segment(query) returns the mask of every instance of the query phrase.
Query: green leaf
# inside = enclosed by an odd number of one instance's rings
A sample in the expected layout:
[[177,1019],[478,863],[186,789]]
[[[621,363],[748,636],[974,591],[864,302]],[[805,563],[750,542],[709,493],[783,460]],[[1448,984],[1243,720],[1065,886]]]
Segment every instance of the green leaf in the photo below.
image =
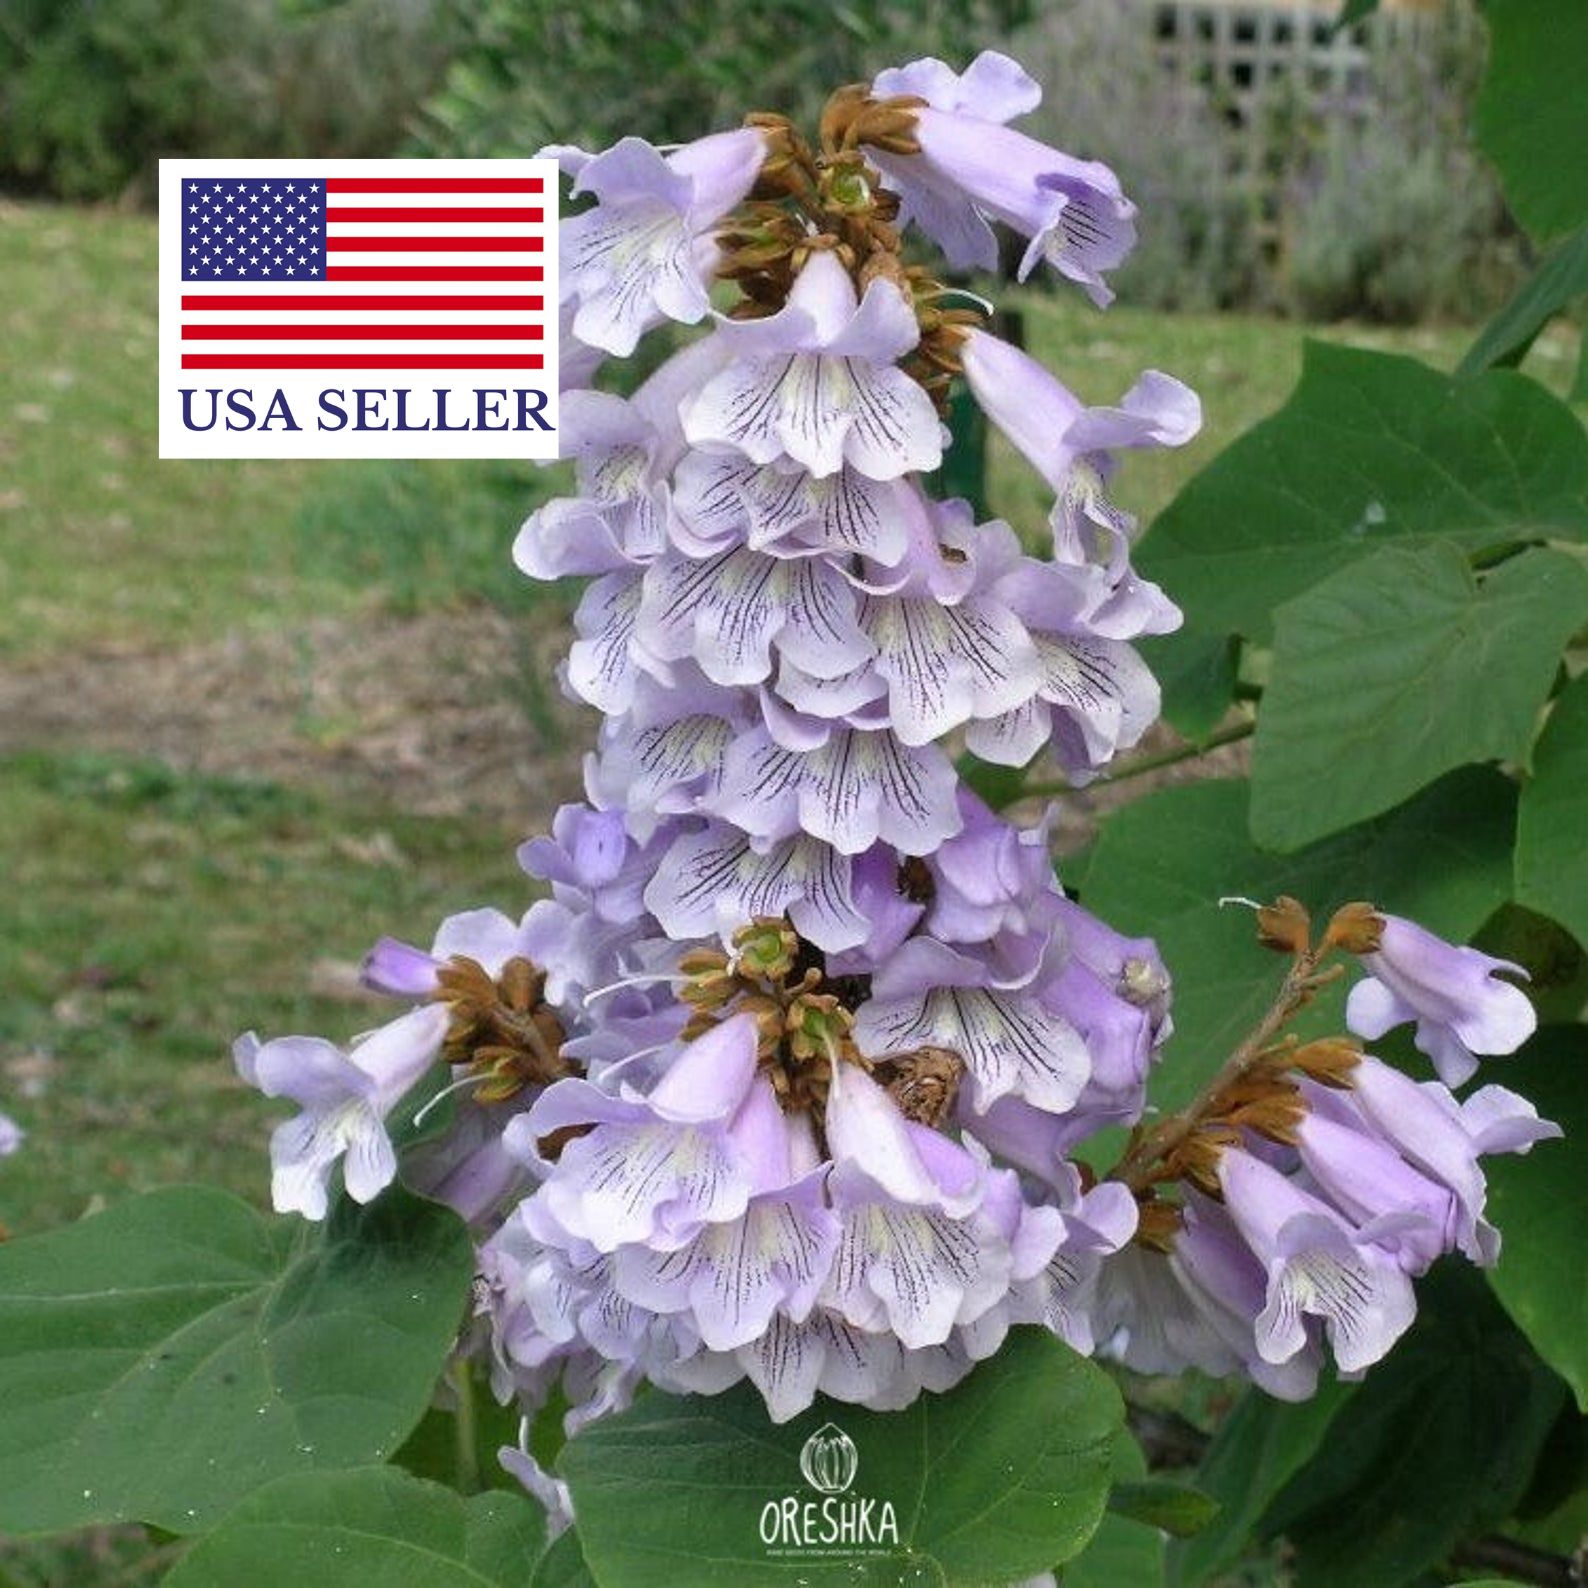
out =
[[1199,1467],[1196,1480],[1200,1488],[1222,1505],[1218,1514],[1193,1538],[1176,1542],[1169,1547],[1167,1580],[1173,1588],[1193,1588],[1238,1559],[1251,1543],[1255,1526],[1274,1497],[1306,1462],[1310,1460],[1354,1386],[1324,1380],[1312,1400],[1294,1404],[1279,1401],[1254,1388],[1248,1389],[1220,1426]]
[[1239,644],[1225,633],[1206,635],[1183,629],[1173,634],[1143,638],[1135,643],[1162,688],[1163,714],[1181,735],[1193,741],[1201,739],[1221,722],[1235,694]]
[[1588,849],[1582,838],[1588,827],[1588,678],[1585,674],[1562,691],[1535,749],[1533,775],[1523,788],[1519,806],[1515,868],[1517,901],[1559,922],[1588,946]]
[[1333,32],[1337,33],[1349,28],[1375,14],[1379,8],[1379,0],[1343,0],[1339,14],[1333,26]]
[[1581,156],[1588,143],[1588,103],[1574,74],[1588,55],[1588,8],[1578,0],[1483,0],[1489,35],[1488,67],[1474,113],[1476,140],[1499,171],[1506,199],[1523,226],[1541,241],[1588,221],[1588,164]]
[[1588,1412],[1588,1244],[1583,1239],[1581,1197],[1588,1180],[1588,1028],[1577,1025],[1544,1028],[1518,1057],[1493,1066],[1494,1078],[1531,1100],[1543,1116],[1557,1121],[1565,1131],[1564,1140],[1540,1143],[1524,1156],[1498,1156],[1485,1160],[1490,1189],[1488,1215],[1505,1236],[1502,1260],[1490,1275],[1493,1290],[1536,1349],[1571,1385],[1580,1408]]
[[1493,365],[1513,365],[1521,361],[1544,325],[1577,297],[1588,292],[1588,225],[1569,235],[1548,255],[1479,336],[1458,367],[1457,376],[1471,376]]
[[1309,342],[1301,382],[1282,410],[1244,434],[1187,485],[1157,520],[1139,550],[1142,573],[1162,583],[1185,611],[1188,627],[1200,633],[1266,639],[1274,608],[1381,545],[1450,541],[1470,551],[1545,536],[1581,538],[1588,534],[1588,436],[1572,410],[1535,383],[1514,371],[1498,370],[1460,382],[1407,358]]
[[1109,1512],[1140,1522],[1178,1537],[1190,1537],[1205,1528],[1220,1510],[1220,1504],[1205,1492],[1181,1483],[1156,1478],[1117,1482],[1110,1494],[1108,1504]]
[[524,1496],[496,1492],[466,1501],[453,1491],[388,1467],[370,1467],[326,1474],[296,1474],[274,1481],[246,1499],[174,1567],[164,1581],[172,1588],[420,1588],[522,1588],[545,1545],[545,1525],[539,1510]]
[[94,1522],[142,1520],[179,1534],[202,1530],[253,1488],[289,1472],[379,1462],[398,1446],[422,1415],[463,1315],[474,1262],[467,1231],[452,1212],[395,1188],[366,1210],[344,1206],[323,1231],[294,1220],[266,1220],[240,1200],[209,1188],[173,1188],[134,1198],[73,1226],[0,1246],[0,1532],[57,1531]]
[[969,752],[965,752],[956,758],[956,770],[967,787],[996,812],[1021,799],[1026,779],[1026,770],[1022,767],[1009,767],[983,761]]
[[1146,1461],[1135,1440],[1123,1434],[1115,1443],[1112,1469],[1116,1484],[1109,1498],[1109,1508],[1085,1549],[1062,1571],[1063,1588],[1153,1588],[1163,1582],[1166,1540],[1159,1528],[1120,1510],[1120,1490],[1148,1484]]
[[[1266,902],[1282,892],[1301,899],[1320,921],[1342,902],[1366,898],[1456,941],[1467,939],[1508,896],[1516,793],[1510,780],[1484,768],[1451,774],[1399,809],[1290,856],[1278,856],[1254,849],[1247,831],[1247,783],[1237,779],[1162,788],[1118,810],[1105,821],[1089,868],[1083,902],[1121,932],[1154,936],[1175,979],[1174,1034],[1151,1082],[1151,1098],[1164,1108],[1177,1108],[1190,1100],[1272,1001],[1283,972],[1280,958],[1257,944],[1251,912],[1239,906],[1219,907],[1219,898],[1236,894]],[[1338,1029],[1343,992],[1335,986],[1296,1022],[1299,1032]]]
[[1379,1588],[1408,1582],[1447,1557],[1460,1539],[1505,1519],[1528,1486],[1540,1448],[1567,1397],[1565,1384],[1542,1365],[1492,1299],[1480,1274],[1466,1266],[1450,1262],[1420,1280],[1418,1322],[1386,1360],[1372,1370],[1331,1423],[1317,1455],[1281,1493],[1259,1528],[1267,1537],[1283,1532],[1297,1549],[1297,1588]]
[[[565,1447],[558,1466],[571,1488],[585,1557],[602,1588],[640,1588],[687,1577],[693,1588],[802,1583],[813,1585],[1003,1583],[1051,1569],[1079,1552],[1104,1514],[1112,1452],[1124,1416],[1118,1393],[1106,1374],[1043,1331],[1022,1329],[953,1392],[924,1395],[902,1412],[882,1414],[825,1401],[784,1426],[770,1425],[761,1396],[747,1383],[714,1398],[647,1395],[632,1410],[585,1429]],[[814,1504],[820,1528],[823,1497],[801,1478],[799,1455],[806,1440],[830,1422],[852,1440],[859,1458],[853,1485],[831,1503],[872,1501],[873,1528],[885,1535],[869,1554],[857,1547],[838,1556],[796,1547],[781,1555],[759,1535],[764,1506]],[[883,1531],[887,1506],[896,1520],[897,1545]]]
[[1479,580],[1453,546],[1389,547],[1348,567],[1278,611],[1271,680],[1260,711],[1252,761],[1252,832],[1260,845],[1291,850],[1394,806],[1444,772],[1479,760],[1525,759],[1566,642],[1588,618],[1588,570],[1566,553],[1540,547],[1516,556]]
[[530,1588],[595,1588],[595,1580],[591,1575],[584,1559],[579,1538],[575,1530],[569,1528],[557,1537],[537,1563],[530,1584]]
[[433,1405],[391,1459],[395,1464],[416,1476],[456,1487],[460,1484],[460,1466],[471,1460],[480,1487],[519,1491],[518,1482],[498,1463],[497,1452],[504,1446],[517,1444],[520,1414],[516,1404],[498,1405],[492,1396],[476,1386],[474,1439],[471,1453],[460,1451],[458,1418],[453,1410]]

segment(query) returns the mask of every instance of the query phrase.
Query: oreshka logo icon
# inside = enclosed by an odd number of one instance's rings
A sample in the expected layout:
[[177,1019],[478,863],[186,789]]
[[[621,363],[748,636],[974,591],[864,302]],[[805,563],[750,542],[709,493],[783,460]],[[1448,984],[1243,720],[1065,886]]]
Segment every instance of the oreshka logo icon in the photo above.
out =
[[800,1469],[807,1483],[823,1495],[840,1495],[852,1486],[858,1471],[858,1451],[849,1436],[829,1421],[809,1437],[802,1448],[800,1459]]
[[799,1467],[807,1486],[823,1498],[817,1499],[791,1494],[765,1502],[759,1518],[759,1537],[771,1556],[814,1555],[837,1557],[886,1553],[900,1544],[897,1517],[892,1501],[849,1493],[859,1476],[859,1452],[850,1435],[830,1421],[809,1436],[800,1450]]

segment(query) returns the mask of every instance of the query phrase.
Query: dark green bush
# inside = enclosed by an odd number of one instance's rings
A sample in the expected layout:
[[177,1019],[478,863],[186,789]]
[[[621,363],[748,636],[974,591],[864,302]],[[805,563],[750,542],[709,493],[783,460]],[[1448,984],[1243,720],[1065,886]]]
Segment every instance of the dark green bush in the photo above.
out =
[[341,0],[333,5],[283,0],[5,0],[0,6],[0,187],[92,200],[152,197],[155,163],[161,156],[384,156],[396,152],[417,106],[434,85],[448,57],[449,24],[433,0]]
[[630,0],[580,5],[558,0],[459,0],[458,19],[466,37],[439,93],[428,106],[420,143],[428,153],[479,156],[523,154],[548,141],[604,144],[628,132],[661,142],[696,136],[704,129],[738,124],[747,102],[809,120],[834,86],[872,75],[882,67],[930,53],[958,61],[1002,40],[1035,9],[1029,0],[786,0],[777,6],[745,4],[740,0],[671,0],[665,6]]

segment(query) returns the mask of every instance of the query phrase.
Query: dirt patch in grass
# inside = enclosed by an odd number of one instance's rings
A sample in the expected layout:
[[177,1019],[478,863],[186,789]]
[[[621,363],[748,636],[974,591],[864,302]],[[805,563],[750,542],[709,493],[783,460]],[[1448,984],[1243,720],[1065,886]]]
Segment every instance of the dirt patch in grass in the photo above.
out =
[[483,607],[425,612],[411,617],[321,618],[290,629],[232,634],[218,642],[176,649],[115,646],[0,668],[0,752],[87,750],[156,758],[183,772],[260,778],[419,815],[477,813],[526,827],[542,825],[559,802],[580,796],[580,758],[594,732],[594,716],[562,700],[554,671],[570,640],[565,612],[547,606],[513,618]]

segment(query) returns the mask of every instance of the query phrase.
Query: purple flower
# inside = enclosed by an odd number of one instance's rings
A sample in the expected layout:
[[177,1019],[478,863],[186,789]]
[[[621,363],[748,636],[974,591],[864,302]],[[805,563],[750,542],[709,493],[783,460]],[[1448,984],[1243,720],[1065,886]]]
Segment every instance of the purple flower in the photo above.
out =
[[1265,1307],[1267,1288],[1264,1270],[1243,1242],[1226,1210],[1194,1191],[1188,1194],[1181,1224],[1166,1259],[1169,1271],[1214,1335],[1237,1357],[1241,1370],[1260,1387],[1280,1399],[1295,1401],[1309,1397],[1315,1389],[1322,1354],[1314,1341],[1279,1364],[1265,1358],[1257,1341],[1257,1322]]
[[1352,1031],[1370,1040],[1405,1022],[1416,1021],[1415,1045],[1431,1059],[1446,1085],[1458,1086],[1478,1070],[1477,1055],[1508,1054],[1522,1045],[1536,1029],[1536,1014],[1525,992],[1495,975],[1501,970],[1526,977],[1521,967],[1489,956],[1473,948],[1449,944],[1411,921],[1384,914],[1380,947],[1359,957],[1369,976],[1352,987],[1347,1004],[1347,1024]]
[[562,677],[565,691],[611,716],[628,710],[633,701],[638,672],[630,649],[643,591],[643,568],[627,566],[596,579],[586,590],[574,614],[574,625],[579,638],[571,647]]
[[337,1162],[344,1161],[344,1180],[348,1193],[361,1204],[370,1201],[396,1176],[396,1156],[384,1122],[391,1110],[437,1059],[448,1021],[446,1006],[435,1003],[420,1006],[360,1039],[346,1052],[319,1038],[291,1036],[260,1043],[251,1033],[239,1039],[232,1051],[241,1078],[270,1097],[287,1097],[300,1104],[300,1114],[276,1127],[271,1140],[272,1200],[277,1212],[297,1212],[312,1220],[324,1219],[328,1209],[328,1179]]
[[1228,1343],[1173,1269],[1164,1254],[1134,1242],[1105,1260],[1097,1276],[1091,1323],[1099,1354],[1143,1374],[1178,1374],[1192,1368],[1215,1378],[1241,1371],[1243,1355]]
[[563,1081],[550,1088],[506,1129],[507,1148],[532,1165],[540,1162],[537,1140],[569,1128],[593,1127],[569,1141],[525,1211],[530,1230],[543,1241],[578,1240],[605,1254],[629,1243],[657,1240],[681,1245],[705,1225],[743,1215],[753,1194],[777,1182],[775,1147],[783,1122],[768,1084],[756,1077],[756,1028],[749,1016],[737,1016],[686,1046],[648,1095],[613,1095],[582,1080]]
[[513,548],[515,564],[529,577],[544,580],[604,573],[657,557],[666,545],[667,490],[656,469],[657,434],[633,402],[595,391],[572,391],[561,398],[563,454],[575,458],[578,495],[549,501],[532,513],[522,526]]
[[958,79],[938,61],[924,61],[878,74],[872,93],[884,99],[901,93],[926,99],[926,106],[912,111],[917,153],[905,155],[868,147],[867,153],[903,201],[902,218],[926,231],[956,268],[994,268],[998,250],[988,220],[1000,222],[1030,240],[1018,272],[1022,281],[1041,259],[1084,287],[1096,305],[1105,306],[1113,297],[1101,274],[1122,262],[1135,242],[1134,207],[1124,196],[1114,173],[1100,162],[1077,160],[1001,124],[1036,105],[1035,85],[1011,60],[988,51]]
[[1232,1221],[1264,1270],[1267,1300],[1256,1321],[1256,1347],[1263,1360],[1280,1366],[1309,1348],[1308,1319],[1319,1319],[1341,1371],[1355,1373],[1381,1359],[1412,1321],[1416,1308],[1410,1280],[1391,1252],[1378,1242],[1373,1221],[1359,1228],[1328,1205],[1249,1152],[1231,1148],[1219,1160],[1219,1181]]
[[1067,568],[1022,557],[1007,527],[996,526],[1007,546],[1007,570],[994,586],[994,593],[1023,625],[1037,654],[1039,671],[1034,691],[1015,708],[969,725],[966,745],[979,756],[999,764],[1022,766],[1047,745],[1053,748],[1072,781],[1084,782],[1120,750],[1134,746],[1159,714],[1159,686],[1132,646],[1096,632],[1091,616],[1073,612],[1077,591]]
[[[1042,664],[1031,635],[993,588],[1001,565],[967,551],[976,569],[976,584],[951,603],[927,588],[867,595],[858,620],[877,653],[869,666],[886,697],[888,723],[905,744],[924,744],[974,719],[991,719],[1025,706],[1043,685]],[[808,706],[789,695],[792,702],[823,715],[818,696]]]
[[659,1314],[684,1314],[708,1350],[726,1352],[750,1345],[766,1333],[776,1315],[802,1324],[812,1311],[838,1245],[839,1222],[825,1202],[826,1169],[818,1168],[788,1185],[752,1196],[741,1217],[707,1224],[682,1246],[674,1249],[637,1245],[622,1247],[614,1259],[615,1287],[630,1300]]
[[940,59],[928,56],[898,68],[886,68],[873,80],[872,91],[879,98],[916,97],[941,110],[964,114],[992,124],[1005,124],[1036,109],[1041,104],[1041,86],[1016,61],[998,51],[988,50],[981,52],[961,74]]
[[683,939],[728,935],[749,920],[786,914],[800,934],[828,952],[853,948],[865,941],[870,927],[852,892],[852,858],[805,834],[757,846],[746,834],[726,823],[713,821],[679,835],[661,858],[644,895],[644,903],[670,938]]
[[644,658],[655,658],[664,666],[689,658],[714,682],[729,685],[759,684],[773,672],[773,652],[816,676],[836,677],[868,660],[873,647],[856,620],[860,600],[854,587],[837,566],[820,559],[783,560],[740,547],[697,561],[673,553],[653,565],[645,576],[643,602],[636,617],[635,640]]
[[682,422],[690,444],[708,450],[732,450],[761,465],[785,457],[819,477],[836,474],[846,463],[873,479],[888,480],[910,471],[935,468],[941,460],[941,426],[927,392],[894,364],[920,339],[914,313],[897,286],[878,278],[859,300],[848,272],[832,252],[814,252],[802,269],[784,308],[766,319],[721,322],[716,333],[734,353],[733,361],[684,405]]
[[441,923],[428,953],[393,937],[381,937],[366,957],[360,974],[367,987],[390,996],[418,999],[433,998],[439,989],[437,973],[451,958],[464,957],[474,960],[494,978],[510,958],[529,955],[528,915],[518,924],[497,909],[483,908],[448,917]]
[[561,297],[577,305],[571,329],[580,342],[622,356],[632,352],[643,332],[663,318],[694,324],[710,311],[706,285],[717,256],[712,230],[750,191],[765,155],[765,139],[751,128],[696,139],[666,156],[639,138],[627,137],[596,156],[571,148],[547,149],[574,178],[573,193],[595,195],[596,205],[561,223]]
[[726,752],[736,737],[758,720],[754,700],[743,691],[718,685],[681,665],[670,687],[647,677],[639,683],[631,711],[602,723],[597,754],[586,763],[586,786],[595,804],[613,813],[637,838],[649,838],[664,817],[700,811],[720,785]]
[[20,1126],[6,1114],[0,1112],[0,1158],[12,1155],[19,1149],[23,1142],[26,1134]]
[[527,1493],[540,1504],[546,1515],[546,1532],[548,1542],[555,1540],[573,1524],[574,1517],[571,1494],[566,1482],[551,1475],[538,1463],[530,1452],[518,1446],[503,1446],[497,1452],[499,1464],[523,1486]]
[[1094,634],[1114,640],[1172,631],[1181,623],[1179,611],[1156,586],[1137,577],[1128,564],[1134,521],[1110,503],[1105,488],[1115,469],[1113,454],[1122,449],[1181,446],[1194,437],[1201,425],[1200,401],[1177,379],[1149,370],[1114,408],[1087,408],[1028,354],[988,333],[973,329],[966,334],[961,354],[967,381],[981,406],[1054,491],[1056,500],[1050,519],[1058,564],[1090,571],[1091,595],[1079,614]]
[[1297,1128],[1297,1143],[1301,1164],[1318,1192],[1349,1218],[1363,1226],[1396,1214],[1408,1215],[1404,1223],[1380,1240],[1412,1275],[1420,1274],[1456,1244],[1458,1223],[1457,1200],[1450,1189],[1420,1172],[1372,1130],[1357,1129],[1347,1119],[1331,1118],[1313,1106]]
[[[517,858],[527,874],[552,883],[552,898],[533,904],[522,925],[522,952],[546,973],[545,997],[555,1005],[570,1010],[587,991],[617,979],[661,932],[641,901],[658,859],[672,841],[674,830],[663,824],[638,841],[629,834],[621,811],[596,811],[581,805],[567,805],[557,811],[551,836],[534,839],[521,846]],[[604,1011],[611,1014],[648,1012],[651,1001],[629,999]]]
[[857,1010],[854,1035],[863,1053],[874,1058],[930,1046],[954,1051],[964,1063],[969,1100],[976,1113],[984,1113],[997,1099],[1013,1094],[1044,1110],[1061,1115],[1074,1105],[1091,1072],[1091,1058],[1076,1028],[1027,986],[1000,986],[998,968],[985,957],[919,937],[908,941],[873,977],[870,999]]
[[1091,1355],[1096,1347],[1092,1321],[1097,1282],[1105,1259],[1122,1250],[1136,1231],[1138,1214],[1134,1198],[1125,1186],[1107,1181],[1084,1192],[1075,1166],[1058,1159],[1043,1177],[1053,1200],[1028,1210],[1021,1239],[1016,1244],[1017,1275],[1006,1314],[1009,1322],[1041,1324],[1082,1354]]
[[738,454],[689,451],[680,461],[674,478],[674,543],[690,556],[703,557],[740,545],[776,556],[806,556],[819,552],[862,556],[888,567],[897,564],[911,547],[906,517],[919,512],[917,487],[905,479],[875,480],[847,463],[835,473],[818,477],[784,459],[762,465]]
[[1477,1158],[1489,1152],[1527,1152],[1535,1142],[1561,1136],[1559,1125],[1540,1119],[1530,1103],[1501,1087],[1482,1087],[1464,1102],[1458,1102],[1444,1085],[1434,1082],[1420,1084],[1374,1058],[1366,1057],[1350,1071],[1350,1091],[1335,1093],[1309,1086],[1305,1093],[1312,1109],[1372,1130],[1412,1166],[1451,1194],[1455,1202],[1451,1242],[1475,1262],[1488,1266],[1499,1257],[1499,1233],[1483,1218],[1487,1184]]
[[871,848],[880,838],[907,856],[929,854],[961,827],[956,801],[957,775],[947,755],[936,746],[908,747],[888,732],[841,728],[822,723],[803,744],[780,744],[768,727],[753,728],[728,745],[717,791],[702,806],[761,841],[789,838],[803,831],[850,856]]
[[503,1104],[483,1105],[467,1098],[460,1100],[451,1130],[439,1139],[420,1141],[403,1159],[403,1182],[424,1196],[449,1206],[469,1224],[485,1223],[512,1197],[522,1192],[528,1178],[524,1166],[508,1152],[503,1141],[504,1124],[521,1108],[521,1098]]

